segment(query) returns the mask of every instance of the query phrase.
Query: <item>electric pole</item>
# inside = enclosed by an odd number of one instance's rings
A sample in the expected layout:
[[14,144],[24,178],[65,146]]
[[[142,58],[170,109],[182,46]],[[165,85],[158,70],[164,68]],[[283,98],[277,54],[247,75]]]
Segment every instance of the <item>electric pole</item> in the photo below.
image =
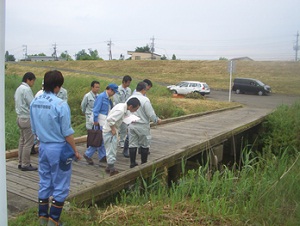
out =
[[112,60],[112,55],[111,48],[112,44],[111,39],[109,40],[107,45],[108,45],[109,56],[109,60]]
[[52,55],[52,56],[56,62],[57,61],[58,61],[57,53],[56,49],[57,49],[56,43],[52,45],[54,46],[53,47],[54,51]]
[[297,30],[296,38],[296,42],[294,46],[295,54],[295,61],[298,61],[298,53],[299,47],[298,43],[299,33]]
[[22,48],[23,46],[23,50],[24,60],[27,60],[27,45],[23,45]]
[[154,56],[155,47],[153,46],[155,46],[154,41],[154,39],[155,41],[154,36],[150,39],[151,41],[150,49],[151,55],[151,60],[154,60],[155,59]]

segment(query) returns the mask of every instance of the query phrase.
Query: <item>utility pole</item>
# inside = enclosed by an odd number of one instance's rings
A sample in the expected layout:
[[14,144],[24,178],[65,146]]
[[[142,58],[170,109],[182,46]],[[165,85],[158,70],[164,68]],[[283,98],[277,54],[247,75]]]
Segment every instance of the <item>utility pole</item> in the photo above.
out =
[[107,45],[108,45],[109,56],[109,60],[112,60],[112,55],[111,48],[112,44],[111,39],[109,40]]
[[23,50],[24,60],[27,60],[27,56],[28,58],[27,53],[27,45],[23,45],[22,48],[23,46]]
[[298,43],[299,33],[297,30],[296,38],[296,42],[294,46],[295,54],[295,61],[298,61],[298,53],[299,47]]
[[155,41],[154,36],[150,39],[151,41],[150,49],[151,55],[151,60],[154,60],[155,59],[154,56],[155,47],[153,46],[155,46],[154,41],[154,39]]
[[52,55],[52,56],[56,62],[57,61],[58,61],[57,53],[56,49],[57,51],[57,47],[55,42],[53,45],[53,47],[54,51]]
[[5,152],[6,148],[5,143],[5,90],[5,63],[4,59],[5,53],[5,12],[6,14],[5,0],[0,0],[0,57],[0,106],[2,106],[0,110],[0,153],[0,176],[1,180],[0,191],[0,225],[4,226],[8,225],[7,199],[6,174],[6,163],[5,158],[6,160]]
[[229,102],[231,102],[231,97],[232,87],[231,83],[232,85],[232,77],[233,73],[235,70],[235,62],[232,60],[230,60],[228,64],[228,70],[230,75],[229,88]]

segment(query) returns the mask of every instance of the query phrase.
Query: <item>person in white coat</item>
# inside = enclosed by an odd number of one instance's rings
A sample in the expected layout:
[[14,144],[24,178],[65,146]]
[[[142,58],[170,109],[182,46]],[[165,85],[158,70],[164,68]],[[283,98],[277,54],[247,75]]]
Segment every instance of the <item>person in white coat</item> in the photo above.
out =
[[111,174],[111,176],[116,174],[119,172],[115,169],[114,164],[116,160],[117,146],[117,142],[118,132],[120,128],[120,127],[123,123],[124,117],[129,116],[130,112],[134,112],[138,109],[140,105],[140,101],[136,98],[131,98],[128,102],[124,103],[120,103],[114,106],[112,110],[109,113],[106,119],[105,123],[103,127],[103,138],[106,151],[107,165],[106,172]]

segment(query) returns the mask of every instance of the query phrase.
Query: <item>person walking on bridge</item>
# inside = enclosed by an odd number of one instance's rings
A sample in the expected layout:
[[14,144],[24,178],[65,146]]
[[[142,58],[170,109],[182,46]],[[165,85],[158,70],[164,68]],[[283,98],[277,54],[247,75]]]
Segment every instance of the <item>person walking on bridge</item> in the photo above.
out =
[[[112,83],[107,86],[105,91],[98,95],[94,103],[93,111],[93,115],[91,118],[92,121],[94,126],[100,126],[100,130],[102,130],[102,128],[109,112],[112,109],[113,105],[112,101],[110,99],[114,94],[118,92],[118,87],[117,85]],[[103,162],[107,163],[105,147],[104,143],[103,141],[100,147],[95,147],[89,146],[83,156],[86,160],[89,165],[93,165],[94,163],[92,157],[94,153],[98,150],[98,153],[99,163]]]
[[137,98],[140,102],[140,108],[135,112],[133,114],[140,118],[139,120],[130,124],[128,128],[129,143],[130,169],[138,165],[136,162],[136,157],[137,149],[141,147],[141,162],[142,164],[147,162],[148,154],[151,142],[150,121],[155,122],[153,123],[160,124],[161,120],[155,113],[150,101],[145,95],[147,90],[147,84],[144,82],[139,82],[136,88],[136,93],[131,96],[127,101],[128,102],[132,98]]

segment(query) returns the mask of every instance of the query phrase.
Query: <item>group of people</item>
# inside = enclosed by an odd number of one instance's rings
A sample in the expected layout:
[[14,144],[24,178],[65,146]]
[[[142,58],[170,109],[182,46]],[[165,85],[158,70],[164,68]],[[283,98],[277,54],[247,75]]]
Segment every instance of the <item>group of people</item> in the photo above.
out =
[[[37,167],[31,165],[30,154],[36,136],[39,141],[39,165],[38,172],[40,177],[38,196],[39,208],[38,212],[40,225],[60,225],[59,220],[65,200],[68,196],[71,177],[71,163],[73,159],[81,160],[81,155],[77,150],[73,136],[74,132],[71,125],[71,112],[67,100],[67,91],[63,88],[64,78],[60,71],[54,70],[45,73],[41,90],[34,96],[31,87],[35,84],[36,76],[31,71],[24,74],[21,85],[15,91],[15,108],[17,115],[17,123],[20,130],[18,170],[27,171],[36,171]],[[100,83],[96,81],[91,82],[91,91],[85,95],[81,103],[81,108],[86,117],[86,128],[91,129],[98,125],[103,132],[103,141],[100,147],[88,147],[83,156],[89,164],[93,164],[92,156],[97,150],[100,162],[107,162],[106,172],[112,176],[118,173],[114,165],[116,161],[117,146],[124,148],[123,155],[130,158],[130,168],[137,166],[136,159],[137,150],[140,150],[142,164],[147,162],[151,140],[150,121],[157,123],[161,121],[156,115],[150,101],[146,96],[146,92],[152,87],[151,81],[147,79],[138,83],[133,93],[129,87],[132,80],[130,76],[125,75],[120,86],[113,83],[109,84],[103,92],[98,95],[100,88]],[[61,154],[71,149],[72,157],[65,162],[61,160]],[[131,113],[136,116],[134,120],[124,123],[124,118],[129,117]]]
[[[136,166],[136,151],[139,147],[141,151],[141,163],[146,163],[151,140],[150,129],[150,120],[156,123],[160,123],[160,119],[156,115],[152,107],[150,100],[146,97],[146,93],[152,86],[151,80],[146,79],[139,83],[133,93],[129,87],[131,83],[132,79],[129,75],[125,75],[122,80],[122,84],[118,86],[115,84],[110,84],[107,86],[105,91],[98,95],[100,84],[97,80],[91,83],[91,91],[85,95],[81,103],[81,108],[86,117],[86,128],[89,130],[99,126],[103,133],[103,141],[100,147],[95,147],[89,146],[83,156],[89,165],[95,165],[92,157],[95,152],[98,151],[99,162],[107,162],[106,172],[112,176],[118,173],[114,165],[116,161],[117,146],[123,147],[123,153],[124,157],[130,158],[130,167],[132,168]],[[128,117],[131,113],[137,116],[137,120],[131,121],[128,123],[123,122],[124,118]]]

